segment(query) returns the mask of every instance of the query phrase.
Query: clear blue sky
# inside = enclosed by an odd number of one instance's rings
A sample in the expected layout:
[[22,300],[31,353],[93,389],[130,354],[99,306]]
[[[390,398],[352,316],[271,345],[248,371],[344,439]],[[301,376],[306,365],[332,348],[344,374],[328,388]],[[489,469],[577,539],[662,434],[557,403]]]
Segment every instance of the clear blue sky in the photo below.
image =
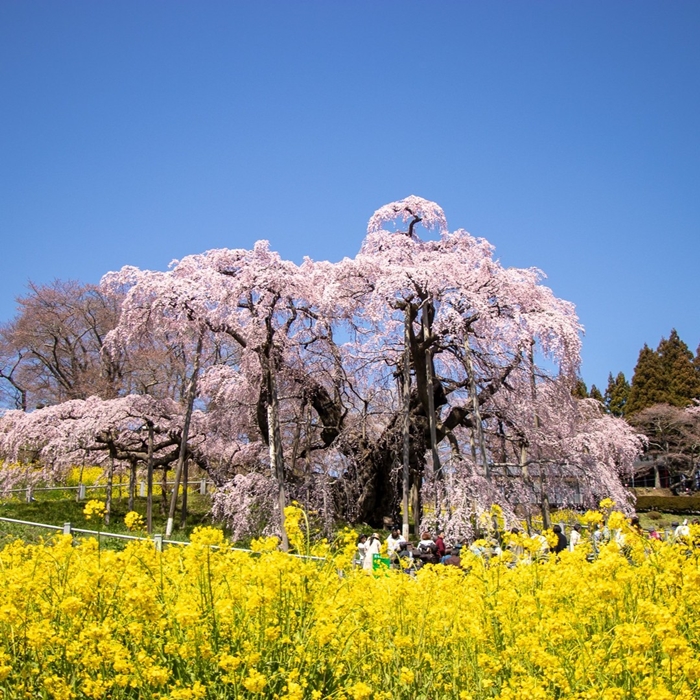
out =
[[412,193],[439,202],[453,228],[462,227],[493,242],[504,265],[541,267],[556,294],[574,302],[585,327],[583,377],[604,388],[608,371],[631,373],[643,342],[654,345],[674,327],[693,350],[700,341],[698,277],[700,242],[700,2],[661,2],[465,2],[401,1],[95,2],[0,0],[0,320],[9,320],[28,279],[41,283],[57,278],[97,282],[103,273],[126,264],[163,270],[173,258],[215,247],[247,247],[264,237],[286,257],[336,260],[358,251],[369,215],[381,205]]

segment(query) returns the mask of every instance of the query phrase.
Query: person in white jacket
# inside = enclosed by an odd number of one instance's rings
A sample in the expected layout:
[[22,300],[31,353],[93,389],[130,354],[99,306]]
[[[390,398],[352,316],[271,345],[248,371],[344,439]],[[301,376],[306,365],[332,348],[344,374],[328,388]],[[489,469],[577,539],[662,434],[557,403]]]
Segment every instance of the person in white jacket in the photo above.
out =
[[363,534],[359,536],[357,543],[357,550],[354,562],[354,566],[363,567],[366,557],[367,539],[366,535]]
[[570,532],[569,543],[569,550],[573,552],[576,546],[580,542],[581,538],[580,532],[581,528],[580,524],[575,524]]
[[379,537],[376,533],[373,533],[366,543],[366,552],[363,565],[365,570],[372,571],[373,565],[373,554],[379,554],[381,545]]
[[393,561],[398,554],[401,543],[406,541],[397,528],[393,528],[386,541],[387,545],[387,552],[389,559]]
[[685,538],[689,537],[690,533],[690,529],[688,525],[688,520],[684,519],[682,523],[675,528],[674,535],[674,539],[677,540],[681,538]]

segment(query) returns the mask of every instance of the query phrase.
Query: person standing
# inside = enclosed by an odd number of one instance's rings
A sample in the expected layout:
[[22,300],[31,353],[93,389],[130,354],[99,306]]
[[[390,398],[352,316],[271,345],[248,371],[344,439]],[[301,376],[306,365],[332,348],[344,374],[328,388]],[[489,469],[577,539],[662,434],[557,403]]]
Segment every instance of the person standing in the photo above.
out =
[[558,554],[566,549],[568,545],[567,539],[563,533],[560,525],[555,524],[552,529],[557,538],[557,542],[553,549],[554,553]]
[[355,557],[355,562],[354,562],[356,566],[363,567],[366,558],[367,542],[367,536],[363,534],[358,537],[357,544],[357,551]]
[[437,550],[438,557],[441,559],[446,555],[446,546],[444,540],[444,532],[440,531],[435,541],[435,543]]
[[363,566],[365,570],[372,571],[373,567],[373,554],[379,554],[381,545],[379,537],[376,533],[373,533],[367,542],[365,559]]
[[575,524],[572,529],[570,533],[569,546],[569,551],[574,551],[575,547],[580,541],[581,537],[580,533],[581,527],[579,524]]

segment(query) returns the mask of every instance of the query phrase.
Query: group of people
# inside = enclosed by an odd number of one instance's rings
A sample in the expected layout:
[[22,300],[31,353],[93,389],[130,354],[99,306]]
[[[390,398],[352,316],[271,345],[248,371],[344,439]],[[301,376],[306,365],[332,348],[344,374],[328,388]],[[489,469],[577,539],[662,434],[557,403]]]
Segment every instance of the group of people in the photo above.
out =
[[[421,538],[416,546],[405,539],[399,529],[394,527],[386,540],[386,552],[390,567],[410,571],[414,571],[428,563],[460,566],[461,562],[460,554],[462,545],[458,544],[448,548],[446,544],[444,532],[439,532],[435,538],[427,531],[422,533]],[[355,564],[369,571],[373,569],[375,559],[374,555],[379,555],[381,551],[381,542],[378,534],[374,533],[370,536],[360,535],[357,542],[357,552],[355,560]]]
[[[467,548],[474,553],[486,557],[497,556],[507,549],[517,555],[523,553],[518,546],[508,542],[508,535],[517,535],[521,533],[516,527],[500,536],[471,543],[465,542],[448,546],[442,531],[435,538],[427,531],[423,532],[417,545],[413,545],[403,537],[398,527],[394,527],[386,540],[386,555],[389,567],[412,572],[429,563],[461,567],[461,553]],[[582,527],[579,523],[572,526],[567,539],[562,525],[556,524],[551,528],[557,542],[549,541],[542,533],[534,533],[541,542],[540,555],[546,557],[552,554],[556,555],[565,550],[574,551],[583,540]],[[360,535],[357,541],[357,549],[354,564],[371,572],[375,566],[376,556],[381,557],[382,543],[377,532],[370,536]],[[586,538],[592,546],[591,556],[595,557],[601,545],[614,539],[620,547],[625,547],[624,533],[620,531],[611,531],[604,525],[596,524]],[[646,531],[641,528],[638,516],[633,516],[629,522],[630,528],[642,536],[654,539],[665,539],[655,530]],[[674,541],[683,540],[689,533],[688,523],[686,519],[682,524],[673,523],[674,528],[668,536]],[[697,520],[692,524],[700,524]]]
[[[690,526],[687,518],[681,522],[675,521],[670,523],[670,530],[658,530],[652,527],[646,534],[650,539],[663,540],[669,540],[675,542],[682,541],[690,536]],[[693,525],[700,525],[700,519],[695,518],[692,522]],[[632,523],[634,528],[634,521],[639,519],[632,518]],[[640,535],[644,533],[639,527]]]

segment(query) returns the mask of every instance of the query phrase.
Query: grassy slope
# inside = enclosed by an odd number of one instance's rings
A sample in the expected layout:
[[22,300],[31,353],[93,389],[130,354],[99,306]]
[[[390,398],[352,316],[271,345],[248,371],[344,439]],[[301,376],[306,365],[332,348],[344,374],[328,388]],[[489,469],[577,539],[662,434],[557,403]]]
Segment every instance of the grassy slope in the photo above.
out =
[[[128,502],[125,496],[120,499],[116,490],[112,506],[112,512],[109,525],[94,519],[88,521],[83,513],[85,502],[77,502],[74,497],[61,492],[37,493],[35,502],[29,503],[16,499],[0,503],[0,517],[16,519],[60,526],[67,522],[76,528],[118,533],[143,535],[143,533],[129,533],[124,523],[124,517],[128,511]],[[194,527],[202,525],[211,525],[209,497],[190,492],[188,496],[188,513],[187,526],[182,530],[176,529],[170,539],[187,540]],[[20,538],[29,542],[34,542],[51,535],[53,531],[36,527],[0,522],[0,546],[13,539]],[[164,533],[167,516],[161,515],[160,502],[154,500],[154,533]],[[146,508],[146,499],[137,497],[133,508],[145,518]],[[105,539],[105,544],[111,543],[111,546],[123,546],[123,541]],[[180,515],[178,511],[175,521],[177,526]],[[93,495],[88,492],[88,501]]]

